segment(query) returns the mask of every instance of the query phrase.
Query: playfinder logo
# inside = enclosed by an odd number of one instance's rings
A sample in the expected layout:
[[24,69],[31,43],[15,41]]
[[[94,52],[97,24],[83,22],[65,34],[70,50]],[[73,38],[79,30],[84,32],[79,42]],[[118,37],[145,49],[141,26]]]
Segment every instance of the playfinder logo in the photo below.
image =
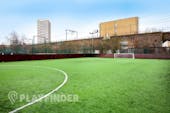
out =
[[[52,102],[50,103],[59,102],[78,102],[79,100],[79,96],[75,94],[62,94],[64,93],[56,94],[52,94],[49,96],[45,98],[41,99],[44,95],[45,97],[45,94],[38,94],[34,95],[26,94],[22,93],[24,94],[20,94],[15,91],[10,91],[8,94],[8,99],[10,100],[11,104],[15,104],[17,102],[25,102],[27,103],[32,102],[38,100],[40,101],[38,102]],[[39,100],[40,99],[42,100]]]

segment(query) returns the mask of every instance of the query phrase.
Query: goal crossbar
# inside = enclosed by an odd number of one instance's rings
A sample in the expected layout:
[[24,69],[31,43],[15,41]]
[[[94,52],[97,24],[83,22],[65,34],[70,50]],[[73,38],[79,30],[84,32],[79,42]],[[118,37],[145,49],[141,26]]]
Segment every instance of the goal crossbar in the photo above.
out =
[[114,53],[114,58],[131,58],[135,59],[135,57],[134,53]]

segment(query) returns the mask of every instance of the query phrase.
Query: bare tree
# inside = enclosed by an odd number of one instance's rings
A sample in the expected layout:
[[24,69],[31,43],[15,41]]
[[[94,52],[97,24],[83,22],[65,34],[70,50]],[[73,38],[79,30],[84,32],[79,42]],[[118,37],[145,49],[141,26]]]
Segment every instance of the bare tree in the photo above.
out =
[[14,31],[15,32],[10,33],[10,35],[8,39],[9,39],[10,43],[10,45],[19,45],[20,43],[19,39],[19,35]]
[[24,51],[24,47],[23,47],[25,44],[25,39],[26,39],[25,35],[22,35],[21,37],[16,33],[18,32],[13,31],[15,32],[11,32],[8,37],[6,37],[10,44],[11,52],[14,53],[18,54],[19,53],[23,53]]

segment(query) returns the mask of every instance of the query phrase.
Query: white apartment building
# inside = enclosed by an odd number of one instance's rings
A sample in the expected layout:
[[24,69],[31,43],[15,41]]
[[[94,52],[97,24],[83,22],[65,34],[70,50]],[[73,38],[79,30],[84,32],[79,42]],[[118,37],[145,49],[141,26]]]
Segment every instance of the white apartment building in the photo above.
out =
[[38,20],[37,23],[37,42],[40,43],[49,43],[51,40],[51,24],[49,20]]

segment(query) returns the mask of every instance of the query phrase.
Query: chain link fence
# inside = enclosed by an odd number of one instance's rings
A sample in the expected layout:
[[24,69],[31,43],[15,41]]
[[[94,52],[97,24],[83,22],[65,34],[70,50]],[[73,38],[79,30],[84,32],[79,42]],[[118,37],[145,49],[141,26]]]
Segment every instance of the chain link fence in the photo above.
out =
[[168,47],[159,47],[141,48],[131,48],[125,49],[114,48],[114,46],[106,47],[105,46],[105,45],[94,46],[91,44],[78,45],[70,44],[62,44],[56,43],[58,44],[53,43],[52,44],[48,44],[32,45],[12,45],[10,46],[0,45],[0,54],[112,54],[114,53],[119,49],[119,52],[122,53],[127,53],[144,54],[170,54],[170,48]]

